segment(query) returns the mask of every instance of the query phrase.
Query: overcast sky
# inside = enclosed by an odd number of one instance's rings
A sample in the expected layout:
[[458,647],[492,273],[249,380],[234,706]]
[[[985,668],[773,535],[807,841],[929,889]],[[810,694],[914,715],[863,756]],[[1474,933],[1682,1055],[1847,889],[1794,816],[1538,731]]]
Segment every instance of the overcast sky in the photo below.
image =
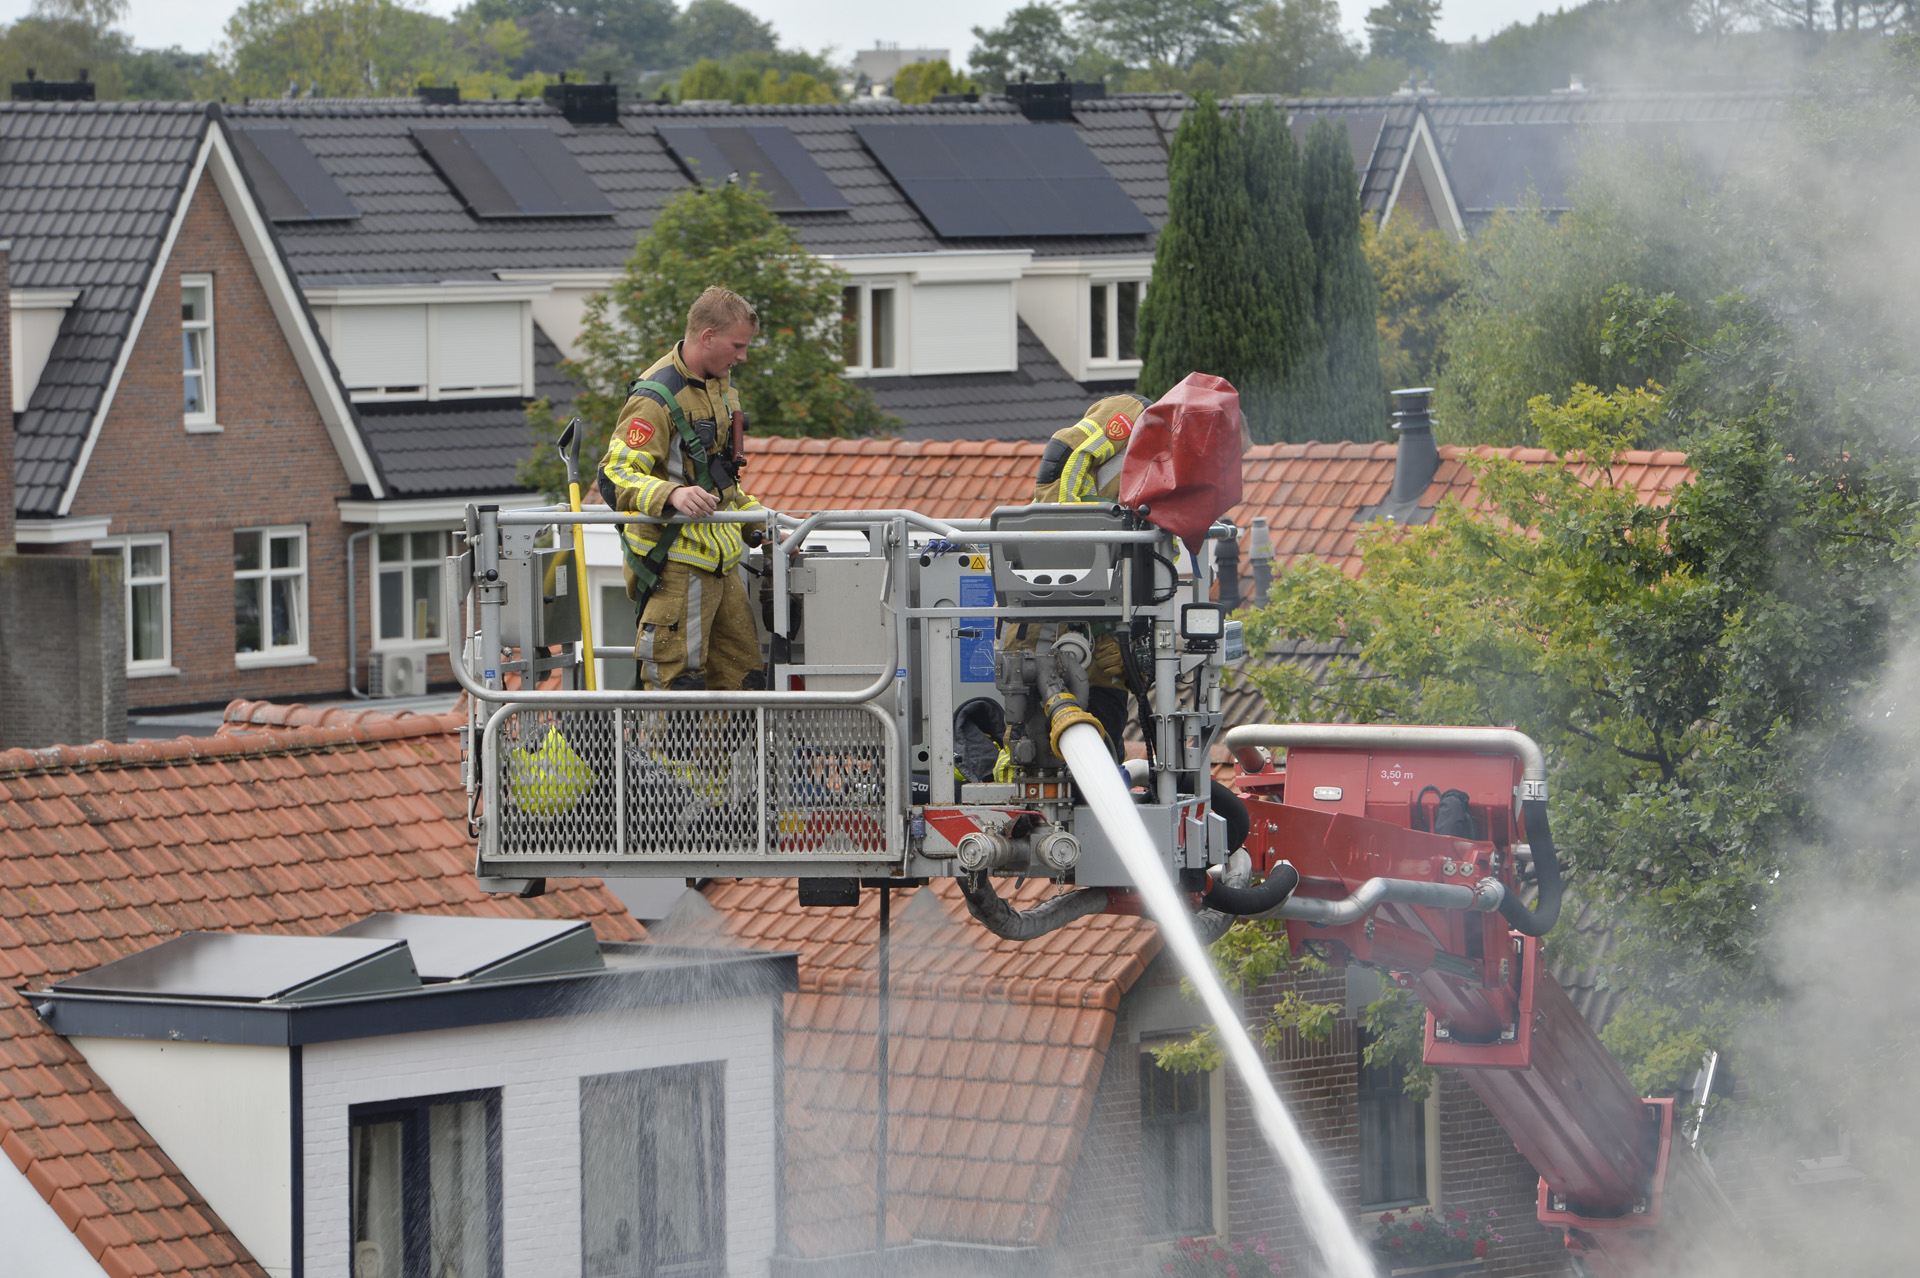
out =
[[[855,50],[882,42],[909,47],[946,48],[956,63],[964,60],[973,45],[972,26],[994,27],[1021,0],[951,0],[903,4],[898,0],[744,0],[745,6],[773,23],[783,44],[817,50],[832,45],[843,59]],[[219,41],[223,25],[237,4],[232,0],[132,0],[126,26],[140,45],[159,47],[178,45],[195,51],[209,49]],[[1488,35],[1516,20],[1530,20],[1549,5],[1537,0],[1445,0],[1438,33],[1449,42]],[[1366,10],[1379,0],[1340,0],[1346,26],[1354,35],[1360,34]],[[31,0],[0,0],[0,21],[10,21],[27,13]],[[451,14],[459,0],[427,0],[435,11]]]

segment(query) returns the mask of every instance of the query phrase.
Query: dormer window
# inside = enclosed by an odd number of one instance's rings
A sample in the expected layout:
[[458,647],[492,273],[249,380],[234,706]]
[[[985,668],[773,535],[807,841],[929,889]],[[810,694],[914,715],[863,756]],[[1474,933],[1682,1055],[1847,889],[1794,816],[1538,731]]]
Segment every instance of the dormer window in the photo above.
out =
[[1090,286],[1089,309],[1089,358],[1095,362],[1130,362],[1139,360],[1137,348],[1138,314],[1143,285],[1139,280],[1095,282]]
[[892,281],[864,281],[845,288],[843,294],[844,317],[846,324],[846,362],[848,374],[880,374],[900,371],[898,286]]

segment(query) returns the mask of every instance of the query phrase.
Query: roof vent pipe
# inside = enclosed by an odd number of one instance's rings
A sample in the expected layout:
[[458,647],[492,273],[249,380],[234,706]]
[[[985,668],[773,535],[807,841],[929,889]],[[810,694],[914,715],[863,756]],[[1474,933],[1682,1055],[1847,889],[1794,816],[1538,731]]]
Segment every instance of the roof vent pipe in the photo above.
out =
[[1392,506],[1415,505],[1424,495],[1438,469],[1439,457],[1433,436],[1430,406],[1432,391],[1431,387],[1402,389],[1392,392],[1399,406],[1394,413],[1394,428],[1400,434],[1395,465],[1393,483],[1387,503]]

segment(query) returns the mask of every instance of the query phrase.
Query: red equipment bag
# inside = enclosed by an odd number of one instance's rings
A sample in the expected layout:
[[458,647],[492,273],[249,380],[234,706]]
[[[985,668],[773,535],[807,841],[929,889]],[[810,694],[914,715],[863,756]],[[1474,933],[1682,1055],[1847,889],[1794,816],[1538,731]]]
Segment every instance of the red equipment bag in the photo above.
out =
[[1200,548],[1212,523],[1242,501],[1241,472],[1244,432],[1237,390],[1223,378],[1192,372],[1143,413],[1132,433],[1123,464],[1119,500],[1129,508],[1148,507],[1147,521],[1179,536],[1191,551]]

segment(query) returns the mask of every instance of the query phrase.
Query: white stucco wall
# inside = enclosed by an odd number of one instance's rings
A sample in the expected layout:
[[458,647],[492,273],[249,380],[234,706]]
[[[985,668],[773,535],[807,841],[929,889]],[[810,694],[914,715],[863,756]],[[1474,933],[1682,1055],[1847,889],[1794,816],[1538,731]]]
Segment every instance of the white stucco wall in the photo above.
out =
[[5,1240],[0,1245],[0,1272],[44,1278],[105,1278],[105,1272],[9,1158],[0,1155],[0,1238]]
[[285,1048],[210,1043],[76,1037],[70,1040],[273,1278],[288,1278],[292,1273],[291,1198],[291,1129],[289,1057]]
[[501,1092],[504,1271],[507,1278],[577,1278],[581,1267],[579,1079],[584,1076],[715,1060],[724,1061],[727,1272],[743,1277],[764,1275],[776,1241],[777,996],[437,1031],[309,1046],[304,1049],[305,1278],[349,1278],[349,1106],[497,1087]]

